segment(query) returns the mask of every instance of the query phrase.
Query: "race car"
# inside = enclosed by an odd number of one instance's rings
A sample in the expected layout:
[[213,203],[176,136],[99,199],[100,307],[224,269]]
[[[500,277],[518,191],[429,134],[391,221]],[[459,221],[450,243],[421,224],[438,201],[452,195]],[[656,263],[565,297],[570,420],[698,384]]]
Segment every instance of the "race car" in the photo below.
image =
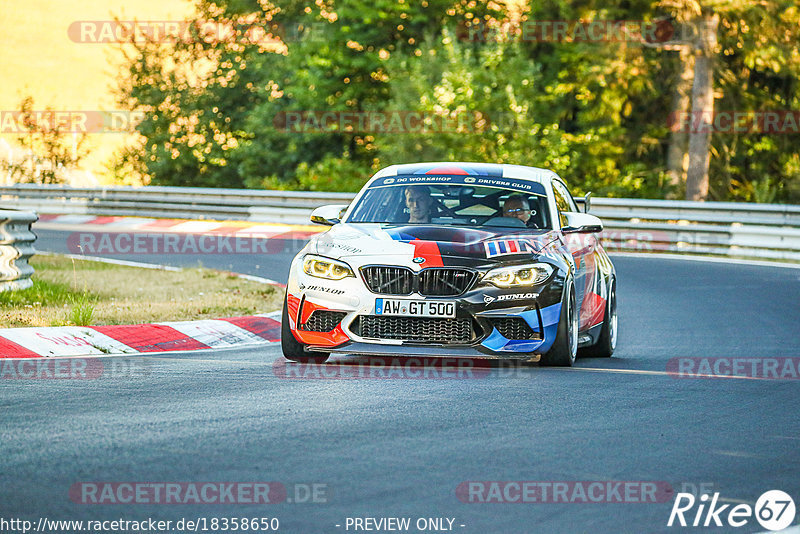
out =
[[324,362],[332,352],[359,355],[431,356],[521,359],[547,365],[572,366],[579,348],[588,356],[611,357],[617,342],[616,272],[598,237],[603,222],[588,213],[590,195],[576,201],[556,172],[519,165],[446,162],[395,165],[379,170],[348,205],[323,206],[312,211],[311,221],[331,228],[309,240],[291,264],[282,316],[282,352],[287,359],[302,362]]

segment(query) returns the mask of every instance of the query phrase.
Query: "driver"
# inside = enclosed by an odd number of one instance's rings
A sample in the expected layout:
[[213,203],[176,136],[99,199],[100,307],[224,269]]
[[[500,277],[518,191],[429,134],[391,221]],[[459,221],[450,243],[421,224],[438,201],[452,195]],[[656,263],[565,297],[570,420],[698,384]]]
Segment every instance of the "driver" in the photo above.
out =
[[532,212],[530,208],[529,201],[523,196],[519,194],[513,194],[506,199],[503,205],[503,217],[516,218],[520,220],[528,226],[531,218]]
[[408,186],[405,190],[405,202],[410,214],[408,223],[430,223],[433,204],[433,200],[430,193],[430,187],[423,185]]

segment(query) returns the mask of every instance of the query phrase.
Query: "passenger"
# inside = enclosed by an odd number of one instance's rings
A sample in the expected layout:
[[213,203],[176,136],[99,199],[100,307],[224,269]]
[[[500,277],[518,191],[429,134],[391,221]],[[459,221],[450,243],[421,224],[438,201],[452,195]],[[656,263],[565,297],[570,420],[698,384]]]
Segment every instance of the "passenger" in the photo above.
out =
[[529,201],[523,196],[515,193],[506,199],[503,205],[503,217],[516,218],[522,221],[526,226],[530,226],[532,211],[530,208]]

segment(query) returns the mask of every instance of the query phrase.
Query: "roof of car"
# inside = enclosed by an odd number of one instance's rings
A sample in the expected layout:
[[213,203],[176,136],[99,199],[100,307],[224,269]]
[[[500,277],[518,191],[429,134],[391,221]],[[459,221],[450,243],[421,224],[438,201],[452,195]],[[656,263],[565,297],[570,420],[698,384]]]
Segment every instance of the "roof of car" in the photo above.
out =
[[372,178],[379,178],[388,176],[409,175],[461,175],[501,177],[523,179],[540,182],[559,177],[556,173],[550,170],[539,168],[519,165],[469,162],[429,162],[425,163],[419,163],[392,165],[381,170]]

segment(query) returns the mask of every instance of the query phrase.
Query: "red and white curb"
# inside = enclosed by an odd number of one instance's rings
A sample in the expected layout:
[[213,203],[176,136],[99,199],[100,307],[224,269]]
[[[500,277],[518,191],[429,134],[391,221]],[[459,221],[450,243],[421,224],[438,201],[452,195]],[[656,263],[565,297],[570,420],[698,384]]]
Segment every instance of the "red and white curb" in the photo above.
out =
[[64,356],[92,356],[134,354],[228,348],[271,344],[280,341],[280,330],[279,311],[266,314],[207,320],[131,325],[44,327],[14,328],[0,329],[0,358],[34,358]]

